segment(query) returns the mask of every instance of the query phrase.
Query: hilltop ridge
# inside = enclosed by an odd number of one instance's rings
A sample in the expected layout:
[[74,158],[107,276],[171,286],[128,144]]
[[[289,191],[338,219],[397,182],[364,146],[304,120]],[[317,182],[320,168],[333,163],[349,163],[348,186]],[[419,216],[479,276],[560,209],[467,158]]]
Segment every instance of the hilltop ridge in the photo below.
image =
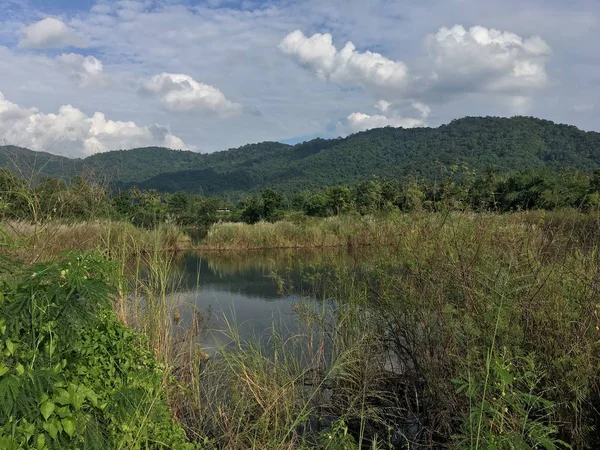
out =
[[349,184],[374,176],[397,178],[416,176],[432,179],[441,176],[444,169],[454,164],[462,163],[479,172],[492,164],[500,172],[512,172],[528,168],[540,168],[572,170],[589,170],[600,166],[600,133],[583,131],[574,126],[559,124],[531,117],[466,117],[435,128],[380,128],[357,133],[344,138],[326,139],[319,138],[293,145],[267,141],[208,154],[154,147],[119,150],[96,154],[83,159],[76,159],[10,146],[0,147],[0,164],[26,177],[33,175],[66,178],[90,169],[105,177],[116,186],[125,187],[136,185],[141,188],[168,191],[202,192],[208,195],[235,195],[271,187],[287,192],[344,183]]

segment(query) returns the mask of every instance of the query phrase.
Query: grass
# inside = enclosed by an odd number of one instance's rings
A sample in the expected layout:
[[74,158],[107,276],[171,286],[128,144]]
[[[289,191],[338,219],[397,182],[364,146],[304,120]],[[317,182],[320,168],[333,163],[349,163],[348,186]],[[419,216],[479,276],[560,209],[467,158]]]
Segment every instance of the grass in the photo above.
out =
[[110,257],[126,252],[130,256],[138,253],[155,249],[158,245],[162,250],[171,252],[189,248],[190,238],[173,225],[163,225],[153,230],[142,229],[125,222],[115,221],[73,222],[75,223],[51,222],[41,225],[26,221],[3,221],[3,231],[13,243],[11,255],[29,263],[50,260],[63,251],[79,251],[83,252],[98,251],[104,252]]
[[[298,305],[296,309],[303,325],[297,334],[274,330],[252,341],[231,332],[233,345],[220,351],[221,358],[203,363],[196,379],[202,388],[195,402],[202,411],[189,425],[200,434],[212,436],[226,448],[298,448],[323,445],[322,436],[332,436],[337,445],[347,436],[349,448],[402,448],[406,446],[421,448],[585,448],[595,443],[598,418],[596,400],[600,393],[600,362],[597,343],[600,324],[598,313],[598,215],[570,211],[508,214],[424,214],[375,220],[377,242],[387,244],[375,250],[355,245],[353,258],[343,264],[323,258],[305,267],[307,293],[331,302]],[[258,224],[252,236],[262,236],[265,229],[280,230],[277,226]],[[245,236],[243,242],[264,243],[282,242],[273,238],[260,241]],[[225,257],[226,267],[238,267],[237,258]]]
[[[417,214],[382,217],[347,217],[256,225],[215,224],[202,245],[209,250],[280,248],[349,248],[349,256],[340,259],[340,251],[312,252],[308,263],[297,267],[294,251],[282,252],[277,260],[259,251],[252,255],[231,252],[208,254],[209,263],[218,270],[243,272],[254,257],[263,268],[276,271],[281,290],[300,291],[318,300],[294,305],[299,326],[295,332],[275,324],[258,337],[241,335],[235,322],[228,325],[229,344],[207,359],[197,341],[203,326],[201,315],[192,314],[192,325],[184,332],[175,332],[174,307],[168,295],[168,283],[177,278],[165,231],[138,235],[116,228],[88,244],[116,260],[121,276],[121,302],[115,305],[124,322],[148,336],[147,346],[164,365],[162,384],[173,414],[183,425],[189,437],[222,449],[393,448],[593,448],[599,423],[600,373],[599,331],[600,327],[600,224],[598,214],[568,211],[503,214]],[[7,231],[7,242],[21,240],[35,250],[43,247],[40,239],[33,247],[31,234]],[[59,244],[45,244],[44,248],[60,248]],[[297,283],[298,270],[304,281]],[[73,245],[85,245],[75,238]]]
[[405,216],[398,215],[381,217],[365,216],[339,216],[322,219],[306,218],[300,221],[293,221],[285,220],[273,223],[261,222],[254,224],[220,222],[211,226],[206,236],[198,247],[204,250],[237,250],[260,249],[292,249],[345,247],[352,248],[370,245],[383,245],[393,241],[395,237],[396,225],[406,220]]

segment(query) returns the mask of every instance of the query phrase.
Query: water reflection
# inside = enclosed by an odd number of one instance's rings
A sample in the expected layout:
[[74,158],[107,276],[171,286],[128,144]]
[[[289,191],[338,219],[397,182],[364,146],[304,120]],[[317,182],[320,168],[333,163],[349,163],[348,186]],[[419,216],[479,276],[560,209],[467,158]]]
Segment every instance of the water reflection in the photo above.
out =
[[209,352],[219,345],[229,343],[226,332],[229,323],[234,324],[244,337],[261,336],[274,326],[292,331],[296,329],[296,317],[292,306],[298,302],[313,301],[319,296],[312,279],[307,279],[306,274],[315,271],[322,273],[350,263],[352,258],[347,252],[338,250],[321,251],[262,251],[239,253],[234,252],[201,254],[196,252],[182,254],[175,261],[174,281],[169,296],[172,303],[178,306],[181,316],[180,324],[183,329],[190,320],[193,308],[203,312],[207,325],[211,332],[205,333],[202,342]]

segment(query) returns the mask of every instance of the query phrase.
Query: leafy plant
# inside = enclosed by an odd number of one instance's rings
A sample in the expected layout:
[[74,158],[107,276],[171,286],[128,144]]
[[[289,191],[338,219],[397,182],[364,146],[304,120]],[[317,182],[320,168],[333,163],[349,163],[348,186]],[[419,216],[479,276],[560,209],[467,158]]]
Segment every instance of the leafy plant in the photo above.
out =
[[164,370],[144,347],[143,338],[119,323],[112,309],[112,303],[117,293],[111,286],[115,273],[114,266],[98,254],[71,254],[55,262],[25,267],[1,282],[0,301],[0,442],[2,448],[27,448],[50,449],[77,448],[189,448],[182,429],[171,417],[161,384]]

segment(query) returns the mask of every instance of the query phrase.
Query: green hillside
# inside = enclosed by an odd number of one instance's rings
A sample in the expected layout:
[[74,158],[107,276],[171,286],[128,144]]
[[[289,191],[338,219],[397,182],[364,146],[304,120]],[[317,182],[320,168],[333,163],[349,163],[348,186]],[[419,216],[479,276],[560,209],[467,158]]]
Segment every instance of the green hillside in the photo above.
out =
[[[443,175],[444,168],[457,163],[466,163],[470,168],[481,171],[491,165],[501,172],[512,172],[526,168],[544,168],[574,170],[589,170],[600,166],[600,133],[582,131],[575,127],[529,117],[500,118],[492,117],[478,118],[470,116],[436,128],[405,129],[388,127],[361,132],[342,139],[317,139],[292,146],[273,142],[266,142],[209,154],[204,154],[153,147],[97,154],[82,160],[70,160],[52,155],[19,149],[30,165],[32,160],[50,176],[66,176],[89,168],[104,175],[117,185],[124,186],[137,185],[141,188],[163,191],[176,191],[201,192],[207,195],[237,194],[271,187],[287,192],[339,184],[351,184],[374,175],[393,178],[401,178],[412,175],[435,179]],[[0,150],[0,163],[10,168],[4,155],[7,147]]]
[[44,152],[38,152],[15,146],[0,146],[0,167],[5,167],[20,176],[29,180],[47,176],[66,178],[81,172],[82,160],[76,159],[70,159],[62,156]]

